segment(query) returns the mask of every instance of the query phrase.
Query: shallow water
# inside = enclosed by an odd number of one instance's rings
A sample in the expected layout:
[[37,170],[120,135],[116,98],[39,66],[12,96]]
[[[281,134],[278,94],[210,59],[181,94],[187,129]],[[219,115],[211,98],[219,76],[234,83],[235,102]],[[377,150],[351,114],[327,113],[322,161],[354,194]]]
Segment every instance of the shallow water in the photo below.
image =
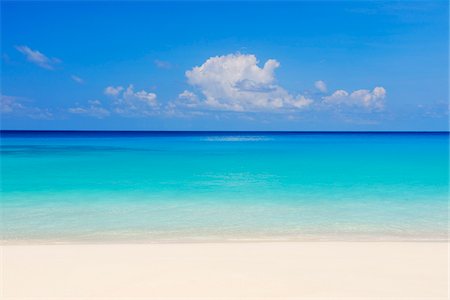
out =
[[449,133],[314,133],[184,132],[2,132],[1,142],[2,238],[4,242],[131,242],[277,240],[448,240],[448,171]]

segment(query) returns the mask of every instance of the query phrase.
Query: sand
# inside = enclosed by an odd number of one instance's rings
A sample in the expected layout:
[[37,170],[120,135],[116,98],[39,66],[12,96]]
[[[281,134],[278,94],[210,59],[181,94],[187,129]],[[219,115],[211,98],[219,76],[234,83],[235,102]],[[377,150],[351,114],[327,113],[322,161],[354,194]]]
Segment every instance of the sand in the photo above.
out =
[[2,299],[137,299],[351,299],[448,299],[448,243],[433,242],[280,242],[273,243],[128,244],[124,245],[13,245],[1,246],[2,255],[1,266],[2,275],[1,282]]

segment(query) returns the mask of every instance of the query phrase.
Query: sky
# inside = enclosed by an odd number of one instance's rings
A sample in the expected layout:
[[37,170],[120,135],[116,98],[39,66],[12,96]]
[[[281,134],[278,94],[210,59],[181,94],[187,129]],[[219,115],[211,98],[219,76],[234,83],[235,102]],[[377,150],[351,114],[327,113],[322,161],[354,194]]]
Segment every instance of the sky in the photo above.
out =
[[70,130],[269,130],[312,131],[448,131],[449,6],[448,1],[431,1],[353,1],[229,2],[207,1],[194,2],[154,1],[123,2],[115,1],[90,2],[56,1],[45,2],[1,1],[1,129]]

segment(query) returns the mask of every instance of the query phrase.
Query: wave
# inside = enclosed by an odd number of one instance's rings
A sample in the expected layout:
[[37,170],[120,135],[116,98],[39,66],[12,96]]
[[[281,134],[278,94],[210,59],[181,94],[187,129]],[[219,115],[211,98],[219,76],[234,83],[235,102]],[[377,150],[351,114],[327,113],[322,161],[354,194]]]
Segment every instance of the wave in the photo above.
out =
[[274,139],[262,136],[211,136],[206,138],[202,140],[204,141],[221,142],[253,142],[266,141],[270,141]]

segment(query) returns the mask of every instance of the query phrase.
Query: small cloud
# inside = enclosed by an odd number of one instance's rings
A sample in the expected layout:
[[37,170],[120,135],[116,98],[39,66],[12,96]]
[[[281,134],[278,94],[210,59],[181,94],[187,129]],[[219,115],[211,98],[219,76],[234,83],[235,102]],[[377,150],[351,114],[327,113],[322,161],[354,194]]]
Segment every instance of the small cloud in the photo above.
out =
[[423,116],[431,118],[448,118],[450,111],[450,104],[446,101],[438,101],[436,102],[421,104],[417,105],[417,107],[421,112]]
[[4,114],[16,112],[23,109],[24,107],[19,101],[18,97],[9,96],[5,95],[1,95],[0,111]]
[[172,68],[172,64],[170,62],[166,61],[158,60],[154,60],[154,64],[157,65],[155,66],[161,69],[170,69]]
[[178,96],[179,101],[182,102],[183,106],[190,107],[192,108],[195,107],[199,106],[200,104],[198,97],[195,93],[194,93],[190,91],[186,90],[181,93]]
[[143,90],[139,91],[135,91],[133,85],[129,85],[127,89],[125,89],[121,86],[116,87],[110,86],[105,88],[104,92],[113,98],[114,112],[122,115],[135,116],[140,116],[151,115],[155,113],[157,109],[158,105],[157,100],[157,94]]
[[107,95],[111,96],[115,96],[119,95],[119,94],[123,89],[123,87],[122,86],[112,87],[114,86],[109,86],[105,88],[104,93]]
[[129,85],[129,86],[125,91],[123,94],[123,97],[126,101],[131,102],[136,101],[140,101],[144,103],[149,106],[156,106],[156,99],[157,97],[155,93],[148,92],[144,90],[134,92],[134,87],[133,85]]
[[78,106],[67,109],[69,113],[90,116],[101,119],[106,117],[110,115],[110,111],[102,107],[101,101],[97,100],[90,100],[92,101],[88,101],[88,106]]
[[323,93],[326,93],[327,91],[327,86],[325,82],[321,80],[319,80],[315,82],[314,85],[316,89]]
[[372,91],[364,89],[356,90],[350,93],[344,90],[337,90],[332,94],[328,96],[323,97],[323,103],[330,105],[343,105],[347,106],[360,107],[373,111],[379,111],[384,109],[384,100],[386,96],[386,91],[384,87],[375,87]]
[[45,55],[37,50],[33,50],[27,46],[16,46],[16,49],[26,57],[28,61],[33,63],[41,67],[46,69],[53,70],[55,65],[61,62],[59,59],[55,58],[50,58]]
[[313,100],[306,97],[302,95],[300,95],[296,98],[291,100],[290,104],[296,108],[303,108],[308,106],[312,104],[313,102]]
[[0,113],[3,115],[11,115],[31,118],[34,119],[50,119],[54,116],[49,110],[29,105],[28,106],[25,98],[4,95],[0,95]]
[[71,79],[80,84],[83,84],[84,82],[85,81],[81,78],[75,75],[71,75]]

